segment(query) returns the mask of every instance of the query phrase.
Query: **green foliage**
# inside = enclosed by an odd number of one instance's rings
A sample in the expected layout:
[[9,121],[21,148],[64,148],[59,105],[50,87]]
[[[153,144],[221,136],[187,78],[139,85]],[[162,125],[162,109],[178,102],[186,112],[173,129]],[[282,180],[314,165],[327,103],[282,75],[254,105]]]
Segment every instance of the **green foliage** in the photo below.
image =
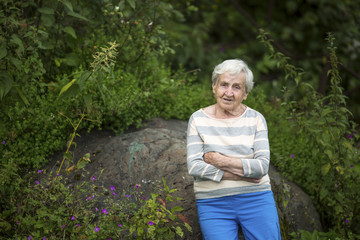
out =
[[[9,209],[1,212],[1,235],[6,239],[23,239],[30,236],[34,239],[65,239],[119,239],[123,238],[150,239],[174,239],[175,235],[182,237],[185,231],[192,231],[185,218],[181,222],[178,213],[182,208],[178,206],[168,209],[166,203],[175,202],[180,199],[172,197],[176,189],[169,189],[164,179],[163,186],[158,186],[156,193],[152,193],[150,198],[146,199],[141,190],[141,186],[136,184],[136,189],[130,194],[117,194],[113,185],[110,189],[94,186],[98,176],[90,176],[83,171],[80,183],[74,184],[67,184],[68,176],[64,170],[61,174],[40,170],[26,175],[18,184],[19,190],[10,197]],[[81,171],[80,167],[73,171]]]
[[[360,181],[359,160],[359,155],[355,145],[359,138],[355,129],[356,125],[351,120],[351,113],[346,107],[346,98],[340,85],[341,80],[338,70],[338,61],[336,57],[333,36],[328,36],[331,69],[329,72],[331,81],[330,93],[326,96],[322,96],[316,93],[312,86],[304,81],[304,72],[289,63],[289,59],[280,53],[275,52],[266,33],[260,31],[260,37],[269,50],[273,58],[277,61],[278,65],[285,73],[285,79],[292,80],[296,83],[296,89],[284,89],[284,102],[274,110],[284,118],[273,119],[267,120],[272,124],[270,128],[270,139],[272,143],[272,159],[274,164],[280,168],[283,173],[302,187],[313,199],[321,215],[323,224],[329,229],[333,229],[338,235],[351,239],[355,238],[354,234],[359,234],[356,226],[359,221],[358,217],[360,209],[356,203],[360,201],[358,194]],[[291,94],[294,90],[303,94],[302,98],[298,100]],[[285,118],[286,114],[290,114],[290,118]]]

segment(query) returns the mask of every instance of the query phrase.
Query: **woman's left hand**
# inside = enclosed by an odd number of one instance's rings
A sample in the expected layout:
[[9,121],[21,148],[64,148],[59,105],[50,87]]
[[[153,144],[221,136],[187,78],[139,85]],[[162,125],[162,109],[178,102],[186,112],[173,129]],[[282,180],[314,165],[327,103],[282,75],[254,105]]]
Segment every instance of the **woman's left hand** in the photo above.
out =
[[214,166],[218,168],[221,168],[223,166],[222,161],[222,155],[220,153],[216,152],[208,152],[204,154],[203,158],[205,162]]

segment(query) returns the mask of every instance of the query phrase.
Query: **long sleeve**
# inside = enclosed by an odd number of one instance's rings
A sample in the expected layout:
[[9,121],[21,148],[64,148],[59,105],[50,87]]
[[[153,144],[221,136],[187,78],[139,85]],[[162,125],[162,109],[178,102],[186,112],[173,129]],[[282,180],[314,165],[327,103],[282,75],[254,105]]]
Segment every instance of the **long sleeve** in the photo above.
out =
[[254,157],[251,159],[242,159],[244,173],[244,177],[259,178],[265,176],[268,172],[270,160],[270,152],[267,126],[265,118],[261,115],[257,117],[256,133],[255,133],[253,146],[254,150]]
[[187,161],[188,173],[195,178],[199,178],[213,181],[220,182],[224,172],[217,168],[212,165],[205,163],[203,159],[204,151],[204,143],[197,129],[196,122],[192,115],[188,123],[187,136]]

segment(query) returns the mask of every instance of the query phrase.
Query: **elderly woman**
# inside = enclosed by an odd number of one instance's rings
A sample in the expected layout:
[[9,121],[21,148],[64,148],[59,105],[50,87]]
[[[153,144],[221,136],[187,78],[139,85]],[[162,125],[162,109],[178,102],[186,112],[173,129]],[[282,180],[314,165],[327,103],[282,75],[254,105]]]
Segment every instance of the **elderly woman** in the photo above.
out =
[[225,61],[215,67],[212,76],[212,87],[216,100],[216,104],[201,109],[192,114],[189,120],[187,135],[187,157],[188,171],[194,178],[194,187],[198,216],[203,238],[207,240],[229,240],[238,239],[239,225],[246,239],[266,240],[281,239],[280,230],[277,212],[268,174],[270,155],[266,120],[260,113],[242,103],[247,97],[253,86],[253,73],[243,61],[235,59]]

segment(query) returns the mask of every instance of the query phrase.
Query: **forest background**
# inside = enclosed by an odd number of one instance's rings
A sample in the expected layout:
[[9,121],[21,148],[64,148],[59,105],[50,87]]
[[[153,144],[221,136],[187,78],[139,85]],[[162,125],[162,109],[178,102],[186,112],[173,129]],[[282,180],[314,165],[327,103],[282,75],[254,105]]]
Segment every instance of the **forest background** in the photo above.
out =
[[[272,164],[310,195],[321,217],[324,232],[282,232],[283,239],[357,239],[360,235],[360,178],[359,149],[360,93],[360,1],[319,0],[257,1],[213,0],[162,1],[156,0],[42,0],[17,1],[3,0],[0,4],[0,99],[1,213],[0,222],[1,238],[10,239],[39,238],[47,235],[78,239],[83,238],[98,239],[99,224],[105,224],[103,218],[86,213],[86,206],[75,208],[77,201],[60,178],[49,182],[49,188],[41,188],[34,183],[50,155],[76,143],[76,133],[96,128],[112,130],[119,134],[131,127],[139,127],[144,121],[154,117],[173,118],[187,121],[193,111],[213,103],[210,77],[213,67],[225,59],[240,58],[246,61],[255,74],[255,87],[245,104],[263,113],[268,122]],[[181,235],[181,230],[165,222],[146,222],[142,225],[124,215],[129,223],[116,230],[107,225],[104,240],[113,234],[153,239],[163,235],[172,239],[174,233]],[[74,211],[88,225],[72,230],[63,227],[63,218],[75,220]],[[78,161],[72,159],[68,148],[64,156],[65,161]],[[42,196],[51,199],[51,204],[42,204]],[[164,183],[164,191],[170,191]]]

